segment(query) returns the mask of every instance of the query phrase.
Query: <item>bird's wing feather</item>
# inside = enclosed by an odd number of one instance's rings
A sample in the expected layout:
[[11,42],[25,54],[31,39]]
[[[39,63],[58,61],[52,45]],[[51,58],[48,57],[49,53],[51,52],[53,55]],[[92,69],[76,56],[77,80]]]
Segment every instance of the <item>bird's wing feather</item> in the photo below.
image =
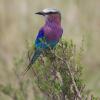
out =
[[45,36],[44,38],[44,33],[43,29],[41,29],[38,34],[35,41],[35,45],[36,49],[34,53],[32,53],[31,60],[30,58],[29,64],[26,68],[23,74],[24,76],[28,70],[32,67],[32,65],[40,55],[42,53],[42,49],[43,43]]
[[40,48],[39,49],[41,48],[42,49],[44,45],[44,43],[46,40],[44,33],[43,27],[42,30],[41,28],[37,36],[35,41],[35,45],[36,49]]

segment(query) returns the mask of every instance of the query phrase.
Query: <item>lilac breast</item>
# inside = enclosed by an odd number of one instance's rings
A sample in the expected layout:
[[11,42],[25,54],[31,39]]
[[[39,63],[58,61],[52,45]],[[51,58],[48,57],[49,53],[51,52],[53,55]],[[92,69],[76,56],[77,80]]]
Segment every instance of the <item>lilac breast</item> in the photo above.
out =
[[59,41],[60,37],[61,38],[63,31],[61,27],[45,27],[44,29],[44,33],[47,39],[47,40],[52,41],[52,40]]

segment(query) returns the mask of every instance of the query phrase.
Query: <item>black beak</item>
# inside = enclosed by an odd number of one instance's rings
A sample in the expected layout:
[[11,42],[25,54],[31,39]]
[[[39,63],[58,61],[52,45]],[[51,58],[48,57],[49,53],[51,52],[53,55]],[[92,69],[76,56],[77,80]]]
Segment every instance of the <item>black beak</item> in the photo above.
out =
[[44,17],[45,13],[41,11],[42,12],[38,12],[34,14],[43,15]]

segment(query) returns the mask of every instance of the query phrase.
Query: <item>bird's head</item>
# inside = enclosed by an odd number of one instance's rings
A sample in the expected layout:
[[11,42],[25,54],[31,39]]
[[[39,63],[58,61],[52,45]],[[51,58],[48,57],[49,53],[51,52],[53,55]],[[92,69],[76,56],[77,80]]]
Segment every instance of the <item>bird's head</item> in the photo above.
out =
[[39,12],[38,12],[34,14],[43,15],[45,17],[46,21],[46,23],[53,23],[51,22],[59,24],[61,23],[61,14],[59,10],[52,8],[48,8],[46,9],[45,9]]

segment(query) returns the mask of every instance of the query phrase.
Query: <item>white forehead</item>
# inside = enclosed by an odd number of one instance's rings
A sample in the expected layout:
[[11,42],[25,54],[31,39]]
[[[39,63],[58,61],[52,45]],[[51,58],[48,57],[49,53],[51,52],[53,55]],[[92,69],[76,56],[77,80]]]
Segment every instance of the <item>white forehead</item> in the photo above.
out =
[[43,10],[44,13],[55,12],[60,12],[56,9],[52,8],[47,8]]

